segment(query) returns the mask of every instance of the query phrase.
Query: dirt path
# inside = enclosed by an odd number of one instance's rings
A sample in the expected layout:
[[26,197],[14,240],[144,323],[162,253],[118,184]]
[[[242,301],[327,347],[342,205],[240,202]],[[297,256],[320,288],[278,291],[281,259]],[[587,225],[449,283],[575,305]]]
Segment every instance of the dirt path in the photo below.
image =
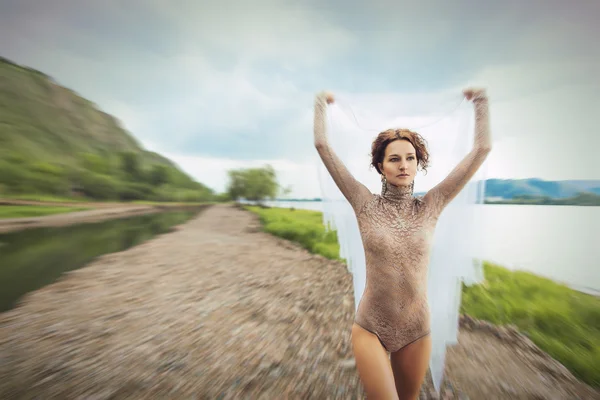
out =
[[[27,296],[19,307],[0,315],[0,398],[93,399],[151,398],[204,399],[285,399],[344,399],[363,398],[351,352],[350,331],[354,306],[350,277],[343,265],[311,254],[299,247],[259,231],[259,223],[252,214],[230,206],[219,205],[211,207],[175,231],[123,252],[105,256],[86,267],[68,274],[64,279]],[[544,357],[534,350],[510,342],[519,340],[509,333],[499,338],[486,327],[467,321],[460,335],[460,345],[449,351],[447,378],[442,398],[501,399],[600,399],[598,394],[557,369],[540,367],[539,362]],[[432,398],[425,387],[422,398]]]

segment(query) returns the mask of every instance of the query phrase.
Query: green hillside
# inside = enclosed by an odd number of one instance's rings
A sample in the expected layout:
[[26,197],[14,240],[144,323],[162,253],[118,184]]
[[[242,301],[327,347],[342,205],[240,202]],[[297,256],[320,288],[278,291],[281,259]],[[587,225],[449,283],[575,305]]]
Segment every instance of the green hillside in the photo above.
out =
[[134,137],[122,128],[116,118],[100,110],[94,103],[59,85],[51,77],[30,68],[18,65],[0,56],[0,197],[5,196],[29,194],[43,194],[70,197],[78,194],[87,198],[119,200],[196,201],[211,200],[214,195],[210,189],[192,179],[169,160],[156,153],[147,151],[138,143]]

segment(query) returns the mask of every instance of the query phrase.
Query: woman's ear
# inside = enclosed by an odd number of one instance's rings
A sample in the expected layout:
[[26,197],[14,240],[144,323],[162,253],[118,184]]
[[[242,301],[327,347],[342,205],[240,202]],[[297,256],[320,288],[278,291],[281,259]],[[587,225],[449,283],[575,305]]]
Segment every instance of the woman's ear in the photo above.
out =
[[377,164],[379,168],[379,169],[383,175],[383,164],[381,162]]

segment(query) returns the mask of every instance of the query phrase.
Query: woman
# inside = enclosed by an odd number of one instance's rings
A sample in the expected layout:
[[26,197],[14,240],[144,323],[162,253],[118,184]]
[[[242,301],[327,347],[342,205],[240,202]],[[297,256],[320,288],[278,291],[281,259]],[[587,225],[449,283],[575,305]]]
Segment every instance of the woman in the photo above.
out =
[[429,313],[426,289],[429,252],[436,223],[442,211],[475,174],[487,157],[491,149],[487,96],[484,89],[468,89],[463,91],[467,100],[472,100],[475,108],[475,138],[473,148],[445,179],[420,198],[413,197],[414,179],[418,168],[427,169],[429,157],[425,142],[419,134],[405,129],[391,129],[380,133],[372,144],[371,163],[382,177],[382,195],[376,195],[355,179],[333,151],[327,140],[325,117],[327,105],[334,102],[333,95],[325,92],[318,94],[315,101],[314,134],[315,146],[325,166],[336,184],[355,212],[365,252],[366,268],[366,285],[356,313],[352,330],[352,345],[357,368],[362,384],[369,399],[416,399],[428,368],[431,348]]

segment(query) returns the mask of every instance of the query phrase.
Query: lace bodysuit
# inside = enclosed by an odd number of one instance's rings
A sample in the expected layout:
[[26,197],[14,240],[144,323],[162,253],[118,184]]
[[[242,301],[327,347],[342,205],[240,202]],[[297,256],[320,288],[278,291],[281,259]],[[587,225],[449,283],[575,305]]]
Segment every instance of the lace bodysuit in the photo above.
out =
[[409,186],[395,186],[388,183],[382,185],[382,195],[376,195],[355,179],[332,150],[327,140],[325,118],[327,104],[323,94],[317,96],[315,104],[314,136],[315,146],[330,175],[355,212],[365,252],[366,270],[365,288],[356,313],[354,323],[375,334],[388,352],[394,352],[430,333],[429,310],[427,296],[427,274],[430,249],[437,220],[445,206],[455,197],[471,178],[484,161],[491,148],[487,99],[475,100],[475,146],[444,180],[421,197],[414,197]]

